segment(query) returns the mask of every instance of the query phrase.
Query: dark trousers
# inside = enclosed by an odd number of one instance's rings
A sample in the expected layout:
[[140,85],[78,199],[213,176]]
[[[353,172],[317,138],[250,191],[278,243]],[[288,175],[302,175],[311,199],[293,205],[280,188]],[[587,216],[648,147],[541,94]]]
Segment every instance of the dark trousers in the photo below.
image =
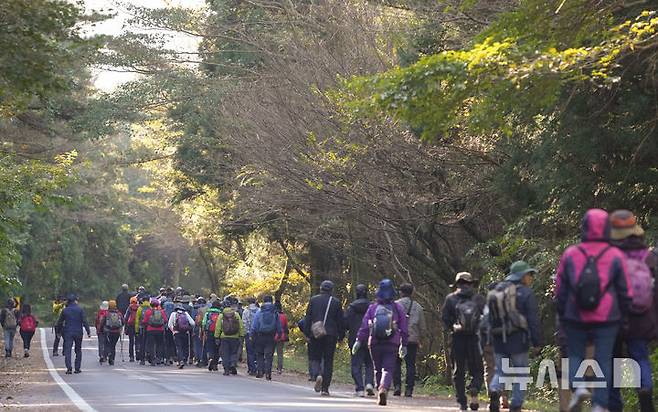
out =
[[275,343],[273,334],[257,334],[255,337],[256,361],[257,373],[271,376],[274,349]]
[[[406,367],[406,376],[405,383],[407,392],[412,392],[415,384],[416,368],[416,361],[418,349],[418,343],[408,343],[407,348],[407,354],[404,360]],[[401,388],[401,378],[402,360],[397,356],[396,366],[393,378],[395,388]]]
[[[53,353],[57,353],[60,341],[61,339],[62,341],[62,345],[63,346],[62,331],[62,327],[54,327],[54,334],[55,334],[53,346]],[[62,352],[63,351],[63,347],[62,346]]]
[[153,363],[159,359],[163,359],[163,349],[164,351],[163,343],[164,345],[163,331],[146,331],[146,343],[145,354],[149,362]]
[[108,360],[113,362],[116,356],[116,345],[120,337],[120,333],[105,333],[104,335],[106,339],[105,346],[105,355]]
[[23,341],[23,346],[24,350],[28,350],[30,349],[31,341],[35,333],[34,331],[30,332],[25,332],[21,330],[20,333],[21,337]]
[[193,339],[194,351],[195,359],[199,362],[203,364],[207,363],[207,353],[204,347],[204,343],[198,331],[194,334]]
[[72,370],[72,349],[75,345],[75,369],[80,370],[82,359],[82,335],[64,335],[64,342],[63,353],[65,357],[65,363],[67,370]]
[[249,373],[257,373],[256,362],[256,353],[254,340],[251,339],[250,335],[247,335],[245,339],[245,348],[247,356],[247,368]]
[[452,334],[452,352],[453,380],[456,392],[456,398],[458,403],[463,406],[467,405],[466,389],[466,373],[470,373],[471,381],[468,390],[469,394],[474,395],[480,392],[483,384],[483,361],[478,335]]
[[209,364],[216,368],[219,360],[219,350],[220,346],[214,336],[211,332],[206,332],[206,351],[208,359]]
[[237,367],[237,362],[239,349],[240,339],[238,338],[222,338],[221,343],[222,360],[224,369],[229,370],[232,368]]
[[168,329],[165,329],[164,334],[164,340],[163,357],[173,361],[177,356],[177,345],[175,341],[174,342],[174,337],[172,331]]
[[173,337],[175,342],[176,348],[177,357],[179,362],[187,362],[189,355],[189,333],[185,332],[179,332],[173,335]]
[[135,334],[134,327],[127,326],[125,329],[126,334],[128,337],[128,341],[129,357],[131,360],[135,358]]
[[374,372],[373,363],[368,348],[362,346],[357,353],[351,356],[351,372],[355,385],[355,392],[364,391],[364,385],[368,384],[373,385],[374,383]]
[[328,391],[332,379],[333,371],[333,361],[337,342],[337,338],[333,336],[325,336],[317,340],[313,338],[309,339],[311,361],[314,369],[313,373],[314,377],[320,374],[320,368],[323,379],[322,388],[323,391]]
[[146,331],[142,328],[139,333],[135,335],[135,353],[137,361],[142,361],[146,360],[145,356],[146,340]]

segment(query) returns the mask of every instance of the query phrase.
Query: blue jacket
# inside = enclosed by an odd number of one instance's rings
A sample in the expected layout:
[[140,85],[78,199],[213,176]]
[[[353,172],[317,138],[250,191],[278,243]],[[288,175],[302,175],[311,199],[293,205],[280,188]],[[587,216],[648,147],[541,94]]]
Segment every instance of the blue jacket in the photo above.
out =
[[[526,318],[528,325],[528,331],[518,331],[508,334],[506,338],[507,342],[503,342],[503,336],[494,334],[493,339],[494,352],[497,353],[511,355],[528,352],[530,345],[537,347],[541,345],[542,336],[538,305],[534,292],[530,288],[519,283],[516,283],[517,291],[517,297],[516,304],[518,312]],[[500,325],[490,325],[496,327]]]
[[256,313],[253,318],[249,334],[253,336],[257,335],[258,333],[257,329],[263,312],[273,312],[276,318],[275,323],[276,327],[274,332],[272,332],[272,336],[283,333],[282,327],[280,322],[279,317],[276,313],[276,307],[271,303],[264,303]]
[[89,336],[90,333],[90,329],[85,316],[83,309],[75,303],[71,303],[65,308],[63,310],[57,323],[58,327],[63,327],[63,335],[68,336],[83,336],[83,327]]

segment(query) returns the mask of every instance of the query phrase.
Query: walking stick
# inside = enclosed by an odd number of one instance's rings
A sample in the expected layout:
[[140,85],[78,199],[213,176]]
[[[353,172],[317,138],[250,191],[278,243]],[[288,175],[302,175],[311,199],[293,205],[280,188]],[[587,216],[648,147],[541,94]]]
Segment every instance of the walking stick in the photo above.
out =
[[125,362],[123,347],[123,336],[124,330],[122,327],[122,329],[120,332],[120,346],[121,356],[122,362]]

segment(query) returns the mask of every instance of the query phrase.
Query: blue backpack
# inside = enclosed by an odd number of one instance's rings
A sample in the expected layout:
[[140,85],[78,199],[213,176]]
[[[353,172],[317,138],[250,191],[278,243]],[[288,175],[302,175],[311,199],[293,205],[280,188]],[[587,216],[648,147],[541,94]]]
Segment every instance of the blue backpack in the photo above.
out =
[[167,319],[170,317],[173,312],[175,308],[175,304],[170,300],[166,300],[162,305],[163,308],[167,317]]
[[271,334],[275,333],[276,329],[276,324],[278,317],[278,313],[275,311],[263,311],[261,310],[258,324],[256,327],[256,332],[263,334]]
[[397,328],[396,322],[394,321],[393,308],[389,305],[378,304],[376,308],[372,326],[372,335],[379,340],[387,340],[391,338]]

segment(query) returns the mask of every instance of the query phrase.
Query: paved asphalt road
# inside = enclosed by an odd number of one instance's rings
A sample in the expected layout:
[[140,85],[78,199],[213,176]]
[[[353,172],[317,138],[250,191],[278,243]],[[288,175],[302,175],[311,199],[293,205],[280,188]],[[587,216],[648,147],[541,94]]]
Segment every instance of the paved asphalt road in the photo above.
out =
[[[113,367],[99,365],[97,354],[97,341],[93,333],[91,338],[85,338],[83,342],[83,374],[65,375],[64,356],[50,357],[56,371],[55,380],[61,380],[66,384],[59,384],[84,411],[145,411],[150,406],[158,410],[197,411],[232,411],[239,412],[262,411],[365,411],[399,410],[410,411],[454,411],[458,408],[436,406],[436,401],[412,401],[392,400],[387,408],[377,406],[373,399],[355,398],[346,393],[335,393],[329,398],[320,397],[311,388],[283,383],[274,381],[269,382],[246,376],[222,376],[221,372],[211,373],[204,369],[189,367],[181,370],[171,367],[140,366],[136,363],[122,362],[119,354]],[[52,331],[44,328],[48,347],[52,347]]]

